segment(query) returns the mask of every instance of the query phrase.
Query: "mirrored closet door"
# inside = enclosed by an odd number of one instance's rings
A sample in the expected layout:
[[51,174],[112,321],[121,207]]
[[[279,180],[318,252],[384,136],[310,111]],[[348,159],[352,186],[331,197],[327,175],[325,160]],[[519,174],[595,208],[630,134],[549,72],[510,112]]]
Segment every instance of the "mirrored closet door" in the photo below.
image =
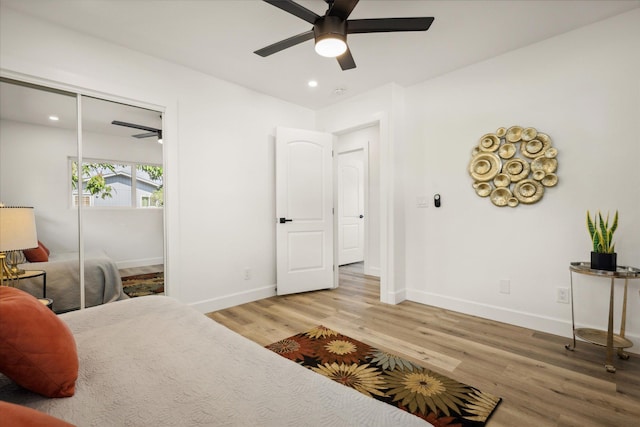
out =
[[63,312],[128,298],[121,281],[121,275],[135,276],[124,281],[133,296],[162,293],[164,284],[163,272],[164,260],[162,118],[160,112],[2,78],[0,84],[0,201],[7,206],[29,206],[34,208],[39,247],[27,252],[29,258],[19,265],[27,272],[10,283],[36,296],[52,298],[55,312]]
[[[51,297],[53,288],[62,287],[66,290],[58,295],[56,308],[69,309],[79,307],[80,298],[79,245],[78,210],[71,208],[69,202],[67,163],[69,158],[78,156],[77,131],[77,98],[75,94],[3,79],[0,83],[0,202],[7,206],[34,207],[37,239],[41,246],[24,252],[25,257],[19,267],[27,272],[11,278],[11,285],[22,289],[38,297]],[[51,271],[52,267],[61,269],[59,273]],[[23,255],[17,246],[15,253]],[[14,231],[17,235],[26,230]],[[10,230],[0,230],[4,234]],[[65,283],[73,283],[69,287]]]
[[[84,247],[84,272],[86,296],[86,301],[97,301],[102,297],[105,303],[122,298],[118,285],[110,286],[110,281],[123,280],[123,291],[129,296],[134,297],[157,294],[164,292],[163,261],[163,208],[164,204],[162,130],[162,118],[160,112],[85,96],[82,99],[82,227]],[[107,264],[105,257],[115,262]],[[76,201],[79,190],[75,188]]]

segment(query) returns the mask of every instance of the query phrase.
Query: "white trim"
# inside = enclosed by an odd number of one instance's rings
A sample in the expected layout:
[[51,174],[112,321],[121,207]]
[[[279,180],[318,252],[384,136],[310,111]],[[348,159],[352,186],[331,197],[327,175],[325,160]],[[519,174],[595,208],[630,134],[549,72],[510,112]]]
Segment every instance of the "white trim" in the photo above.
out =
[[391,143],[389,133],[389,120],[387,112],[381,112],[374,115],[377,120],[379,128],[379,132],[380,168],[379,172],[380,192],[380,211],[379,215],[380,227],[380,296],[381,302],[395,304],[395,300],[388,297],[395,291],[394,270],[393,208],[394,192],[391,151]]
[[[157,104],[141,101],[126,97],[111,94],[74,85],[67,84],[19,72],[4,68],[0,68],[0,76],[6,78],[15,80],[47,88],[54,89],[78,95],[85,96],[141,108],[149,110],[157,111],[161,113],[165,112],[166,107]],[[164,142],[164,127],[163,129],[163,144]]]
[[406,289],[402,289],[394,292],[389,292],[387,295],[387,300],[386,302],[390,304],[398,304],[406,300],[407,300],[407,293]]
[[369,247],[370,241],[370,220],[369,203],[370,181],[369,171],[370,161],[370,141],[367,139],[362,148],[363,152],[363,187],[364,194],[363,207],[364,223],[363,256],[364,264],[363,262],[364,272],[371,270],[370,269]]
[[[83,226],[83,217],[84,207],[82,203],[77,206],[78,212],[78,237],[79,259],[79,275],[80,297],[80,310],[85,309],[85,271],[84,273],[85,260]],[[77,134],[77,153],[78,167],[77,171],[78,175],[78,195],[84,195],[84,184],[81,178],[81,167],[83,159],[82,127],[82,96],[77,94],[76,97],[77,118],[76,116]]]
[[271,297],[276,295],[276,284],[264,287],[236,293],[214,298],[191,303],[189,305],[202,313],[208,313],[243,304]]
[[[406,299],[414,302],[458,312],[504,323],[568,338],[567,345],[572,337],[572,326],[569,320],[537,315],[532,313],[477,302],[413,289],[406,289]],[[634,342],[640,342],[640,335],[631,335],[627,334],[626,337]],[[640,347],[636,346],[624,351],[636,352],[640,353]],[[579,342],[578,347],[591,345],[591,344]],[[559,351],[563,351],[562,346],[558,346]]]
[[338,170],[338,138],[333,132],[332,137],[332,176],[333,206],[332,210],[333,232],[333,284],[332,289],[335,289],[339,287],[339,223],[338,219],[340,214],[338,178],[337,176]]
[[368,266],[365,264],[364,270],[364,274],[367,275],[378,277],[380,277],[380,268],[378,267]]

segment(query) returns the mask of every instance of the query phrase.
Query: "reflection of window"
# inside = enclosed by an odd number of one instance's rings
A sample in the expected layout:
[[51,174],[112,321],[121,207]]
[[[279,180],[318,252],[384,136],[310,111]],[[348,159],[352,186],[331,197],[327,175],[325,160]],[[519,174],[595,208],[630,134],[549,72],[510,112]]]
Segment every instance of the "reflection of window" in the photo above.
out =
[[[163,206],[163,170],[161,166],[92,159],[85,159],[82,165],[82,194],[83,206],[92,207],[124,207],[151,208]],[[72,198],[74,207],[78,207],[78,167],[77,160],[71,158]]]
[[[92,205],[91,204],[92,199],[90,195],[86,195],[82,197],[82,198],[83,207],[87,207]],[[78,206],[78,195],[74,193],[74,197],[73,206],[76,207]]]

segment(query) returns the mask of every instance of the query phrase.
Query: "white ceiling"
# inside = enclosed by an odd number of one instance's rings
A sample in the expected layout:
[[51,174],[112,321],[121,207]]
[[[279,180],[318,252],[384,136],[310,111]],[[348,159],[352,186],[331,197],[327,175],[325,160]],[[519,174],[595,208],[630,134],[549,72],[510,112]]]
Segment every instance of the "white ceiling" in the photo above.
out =
[[[75,97],[59,93],[2,81],[0,85],[0,119],[70,130],[77,130],[77,102]],[[111,121],[115,120],[137,124],[158,129],[162,129],[162,121],[160,112],[140,108],[90,97],[83,97],[81,106],[82,110],[82,131],[126,137],[146,132],[144,131],[127,127],[113,125]],[[135,140],[142,142],[157,142],[157,138],[152,137]],[[58,121],[52,121],[48,118],[52,115],[58,117]]]
[[[354,19],[392,17],[432,16],[436,19],[428,32],[361,34],[349,35],[348,42],[357,65],[357,69],[342,71],[334,59],[323,58],[315,54],[311,40],[265,58],[255,55],[253,51],[311,28],[310,24],[260,0],[201,0],[197,1],[107,0],[0,0],[2,5],[123,46],[201,71],[210,75],[313,109],[318,109],[389,82],[407,86],[639,7],[640,0],[619,1],[575,0],[529,0],[507,1],[463,0],[432,1],[428,0],[361,0],[350,17]],[[324,14],[327,4],[322,0],[299,0],[300,4],[320,15]],[[319,81],[319,87],[309,88],[306,82],[311,79]],[[335,93],[338,88],[347,90],[342,96]]]

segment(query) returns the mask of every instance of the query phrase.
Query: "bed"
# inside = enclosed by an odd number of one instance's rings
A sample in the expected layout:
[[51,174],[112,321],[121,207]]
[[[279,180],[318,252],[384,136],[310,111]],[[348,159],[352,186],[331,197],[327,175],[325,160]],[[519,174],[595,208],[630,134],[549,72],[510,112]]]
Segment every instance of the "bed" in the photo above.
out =
[[[46,271],[46,296],[53,299],[53,309],[59,313],[77,309],[80,305],[79,256],[78,252],[62,253],[55,253],[51,252],[48,262],[32,262],[20,265],[20,268],[27,270],[41,270]],[[85,306],[90,307],[129,298],[123,291],[120,275],[116,264],[103,251],[86,252],[84,265],[85,289]],[[42,297],[42,276],[37,278],[21,279],[17,287],[35,296]]]
[[0,373],[0,400],[33,408],[78,426],[409,426],[429,426],[424,420],[330,380],[276,354],[241,336],[172,298],[163,296],[136,298],[63,314],[59,316],[70,328],[77,346],[79,367],[74,396],[64,398],[47,398],[23,389]]

